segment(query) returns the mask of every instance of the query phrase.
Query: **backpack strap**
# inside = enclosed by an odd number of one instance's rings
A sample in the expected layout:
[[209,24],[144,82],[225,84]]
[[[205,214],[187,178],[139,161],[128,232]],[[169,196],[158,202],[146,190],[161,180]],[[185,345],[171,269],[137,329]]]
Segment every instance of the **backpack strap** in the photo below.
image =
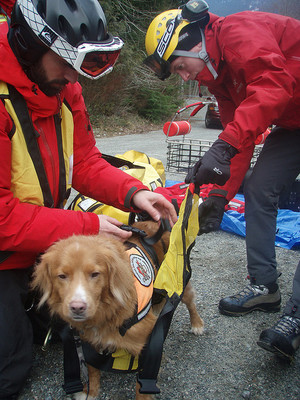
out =
[[6,12],[0,4],[0,23],[2,23],[10,20],[9,19],[9,18]]
[[[10,132],[8,134],[9,139],[11,140],[13,136],[16,131],[16,128],[15,123],[10,114],[8,114],[12,122],[12,128]],[[5,108],[5,99],[9,99],[9,95],[1,94],[0,95],[0,99],[2,102]]]
[[54,119],[56,131],[58,150],[59,160],[59,196],[60,202],[59,204],[60,208],[63,208],[63,201],[65,200],[65,196],[69,197],[67,193],[66,195],[66,169],[64,159],[63,144],[62,137],[61,122],[62,120],[60,115],[55,113],[54,118]]
[[[47,177],[43,163],[37,140],[38,135],[34,128],[25,99],[23,97],[12,85],[8,85],[10,98],[22,128],[28,151],[30,155],[36,171],[42,191],[44,199],[44,205],[50,208],[54,208],[54,202]],[[61,118],[58,114],[54,115],[54,120],[56,131],[59,159],[60,172],[59,179],[59,199],[60,207],[62,207],[65,191],[66,193],[65,172],[65,166],[64,162],[62,141],[61,122]]]
[[27,146],[28,151],[30,155],[36,171],[42,191],[44,199],[45,206],[50,208],[54,207],[54,202],[44,167],[37,141],[37,133],[34,128],[31,120],[29,114],[28,108],[26,103],[22,95],[12,86],[8,85],[9,92],[11,101],[15,110],[17,116],[20,122],[24,136]]

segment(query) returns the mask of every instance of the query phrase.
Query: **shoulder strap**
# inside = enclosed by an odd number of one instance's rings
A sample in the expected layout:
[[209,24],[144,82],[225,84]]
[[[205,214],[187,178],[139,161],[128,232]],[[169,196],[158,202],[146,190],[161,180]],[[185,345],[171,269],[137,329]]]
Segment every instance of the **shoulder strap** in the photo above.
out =
[[57,115],[54,115],[54,120],[56,129],[57,143],[58,147],[59,163],[59,190],[60,208],[63,208],[63,201],[65,200],[66,186],[66,172],[64,159],[63,148],[62,136],[61,123],[61,118],[59,114],[55,114]]
[[[10,132],[8,134],[9,139],[11,140],[16,130],[16,128],[15,123],[10,114],[8,114],[12,122],[12,128]],[[5,99],[9,99],[9,95],[1,94],[0,95],[0,99],[2,102],[5,108]]]
[[[54,202],[47,177],[37,141],[37,134],[33,126],[33,124],[29,114],[27,105],[22,95],[12,86],[8,85],[10,98],[22,128],[28,151],[34,165],[42,191],[44,199],[44,205],[50,208],[54,207]],[[65,175],[65,167],[63,153],[61,125],[61,117],[57,114],[53,116],[56,130],[59,158],[60,173],[59,180],[59,191],[60,207],[62,204],[66,190]]]
[[0,6],[0,23],[1,23],[5,22],[9,20],[9,18],[7,14],[1,5]]
[[9,92],[11,101],[21,125],[27,146],[27,148],[35,168],[40,184],[44,198],[44,203],[46,207],[53,207],[54,203],[49,184],[47,178],[42,159],[36,138],[37,138],[37,135],[30,118],[28,110],[27,105],[22,95],[12,86],[8,85]]

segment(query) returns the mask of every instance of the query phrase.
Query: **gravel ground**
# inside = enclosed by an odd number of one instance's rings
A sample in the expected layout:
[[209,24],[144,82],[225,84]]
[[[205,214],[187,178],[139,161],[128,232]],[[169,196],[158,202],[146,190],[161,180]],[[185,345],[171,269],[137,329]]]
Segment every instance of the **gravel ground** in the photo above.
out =
[[[300,351],[292,364],[286,363],[258,347],[256,343],[261,331],[271,326],[279,318],[280,313],[271,314],[255,312],[243,317],[227,317],[219,314],[218,305],[219,299],[240,290],[246,283],[246,267],[245,242],[243,238],[221,231],[199,236],[191,255],[193,273],[192,282],[197,294],[197,307],[205,323],[205,334],[197,337],[190,333],[189,320],[185,306],[181,305],[177,308],[164,348],[164,353],[158,383],[162,393],[156,399],[165,400],[235,400],[241,399],[262,400],[300,400]],[[19,400],[68,400],[61,388],[63,381],[61,344],[52,344],[47,352],[43,352],[39,347],[35,347],[33,369]],[[116,152],[116,138],[101,140],[101,150],[109,154],[121,153],[126,150],[133,149],[147,152],[149,156],[160,157],[165,162],[166,145],[161,133],[149,135],[132,135],[118,139],[118,148]],[[115,374],[103,373],[101,400],[125,400],[134,399],[135,374]],[[300,252],[276,248],[278,263],[282,275],[279,279],[284,305],[292,291],[292,280],[299,258]],[[219,132],[209,131],[210,139]],[[205,138],[207,132],[201,131]],[[150,140],[152,147],[146,142]]]

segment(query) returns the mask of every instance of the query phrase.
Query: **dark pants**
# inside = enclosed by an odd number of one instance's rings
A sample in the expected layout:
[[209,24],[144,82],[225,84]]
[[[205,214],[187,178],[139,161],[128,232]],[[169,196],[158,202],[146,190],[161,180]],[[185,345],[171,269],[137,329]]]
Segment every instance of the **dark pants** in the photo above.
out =
[[45,336],[46,329],[49,324],[49,318],[48,313],[42,315],[42,321],[39,325],[39,317],[40,313],[36,313],[33,308],[29,313],[24,310],[31,302],[28,303],[28,285],[30,278],[30,270],[19,269],[21,270],[10,270],[0,271],[0,399],[10,399],[14,398],[23,386],[29,373],[32,363],[33,329],[41,338]]
[[[258,285],[263,284],[269,284],[277,280],[275,245],[276,223],[278,204],[280,194],[289,188],[295,180],[300,171],[300,130],[290,131],[280,128],[275,128],[268,137],[251,175],[245,185],[245,208],[246,230],[246,238],[248,269],[251,280]],[[294,278],[293,293],[291,300],[297,309],[300,304],[300,262]],[[300,311],[296,315],[300,317]]]
[[28,284],[29,278],[27,270],[8,270],[4,271],[0,271],[0,399],[8,398],[14,394],[18,393],[24,384],[25,380],[28,375],[32,362],[32,350],[33,338],[32,327],[24,308],[28,292]]

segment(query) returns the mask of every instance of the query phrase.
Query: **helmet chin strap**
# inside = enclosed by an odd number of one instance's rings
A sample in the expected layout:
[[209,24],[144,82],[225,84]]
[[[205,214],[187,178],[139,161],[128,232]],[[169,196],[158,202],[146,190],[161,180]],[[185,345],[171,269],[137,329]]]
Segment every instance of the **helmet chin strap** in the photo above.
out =
[[202,47],[201,49],[198,53],[189,51],[181,50],[175,50],[172,54],[172,56],[198,58],[204,61],[207,67],[215,79],[217,79],[218,75],[211,63],[210,59],[206,50],[204,31],[200,29],[202,40]]

